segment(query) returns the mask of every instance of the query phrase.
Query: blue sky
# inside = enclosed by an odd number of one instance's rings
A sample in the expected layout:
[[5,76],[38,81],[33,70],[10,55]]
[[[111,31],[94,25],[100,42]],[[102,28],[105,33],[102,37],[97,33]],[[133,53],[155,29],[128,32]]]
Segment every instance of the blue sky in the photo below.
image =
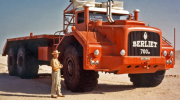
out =
[[[0,46],[0,53],[2,53],[2,50],[6,41],[6,39],[10,38],[26,36],[29,36],[30,32],[34,32],[34,35],[47,34],[52,34],[56,31],[62,30],[63,20],[62,21],[63,14],[63,10],[70,4],[68,0],[0,0],[0,41],[1,39]],[[148,24],[153,27],[156,27],[162,30],[163,34],[164,37],[168,39],[172,44],[173,42],[173,32],[175,27],[177,32],[176,39],[177,37],[176,44],[176,49],[180,51],[180,45],[178,44],[180,41],[180,0],[115,0],[118,1],[124,1],[124,9],[127,10],[132,13],[134,9],[140,9],[139,20],[145,22],[147,26]],[[95,0],[98,2],[105,2],[108,0]]]

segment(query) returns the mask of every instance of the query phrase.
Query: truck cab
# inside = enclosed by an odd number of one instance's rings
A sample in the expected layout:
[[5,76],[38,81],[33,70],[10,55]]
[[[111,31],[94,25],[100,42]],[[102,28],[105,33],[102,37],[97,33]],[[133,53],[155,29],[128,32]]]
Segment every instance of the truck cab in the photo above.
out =
[[[107,15],[106,9],[107,11],[106,5],[105,7],[106,2],[102,3],[95,3],[96,6],[89,5],[87,4],[83,6],[79,6],[74,9],[76,9],[75,13],[76,19],[76,23],[75,25],[77,30],[82,30],[86,31],[87,29],[87,27],[84,27],[88,24],[87,23],[91,24],[96,22],[98,21],[102,21],[102,24],[106,25],[111,24],[106,22],[108,22]],[[123,11],[123,7],[117,7],[112,9],[111,8],[112,18],[115,20],[124,20],[128,19],[128,17],[130,13],[128,11],[124,10]],[[117,2],[119,3],[123,6],[123,2]]]
[[[163,46],[168,46],[172,45],[162,37],[162,33],[160,29],[152,27],[146,26],[145,22],[139,21],[138,16],[139,10],[137,9],[134,10],[134,16],[127,11],[123,7],[123,2],[119,1],[115,1],[113,2],[109,1],[109,3],[97,3],[94,1],[89,2],[79,1],[75,1],[74,4],[75,24],[73,27],[80,32],[87,32],[80,34],[86,38],[85,46],[83,47],[84,55],[84,69],[95,70],[100,71],[117,72],[118,74],[127,73],[151,73],[155,72],[164,68],[166,69],[173,68],[174,60],[171,58],[174,58],[173,51],[174,53],[174,49],[169,47],[169,48]],[[99,56],[90,55],[97,51],[99,52]],[[167,52],[169,53],[169,57],[163,55]],[[90,49],[86,52],[88,47]],[[98,64],[94,63],[98,61]],[[167,65],[166,62],[170,62]],[[113,62],[116,61],[116,63]]]
[[[169,69],[174,67],[175,62],[174,49],[170,42],[163,37],[160,29],[154,27],[146,26],[145,22],[139,20],[138,18],[140,10],[136,9],[134,11],[134,15],[131,14],[123,8],[123,2],[117,1],[112,2],[111,0],[105,3],[96,3],[95,1],[87,2],[76,0],[72,3],[75,5],[72,14],[74,14],[75,18],[74,24],[71,32],[64,36],[74,36],[82,47],[83,49],[83,69],[86,70],[100,71],[118,74],[128,74],[131,80],[135,86],[156,86],[160,84],[164,77],[165,71]],[[148,82],[153,79],[152,83]],[[147,77],[152,76],[149,78]]]

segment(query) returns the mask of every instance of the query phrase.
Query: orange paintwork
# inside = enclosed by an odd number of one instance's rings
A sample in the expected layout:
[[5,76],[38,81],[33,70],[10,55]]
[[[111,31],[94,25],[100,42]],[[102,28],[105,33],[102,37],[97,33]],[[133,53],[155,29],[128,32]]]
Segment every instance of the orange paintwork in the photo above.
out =
[[[113,72],[117,71],[117,74],[130,73],[153,73],[159,70],[166,70],[174,67],[174,61],[175,56],[170,57],[168,52],[172,51],[175,52],[174,48],[166,41],[168,40],[163,39],[161,30],[157,28],[147,26],[146,27],[144,22],[140,21],[138,21],[138,15],[137,11],[135,14],[136,16],[134,21],[130,19],[134,17],[131,14],[129,20],[117,20],[112,24],[108,22],[104,22],[100,21],[94,22],[89,20],[89,7],[84,7],[84,10],[76,12],[75,11],[74,9],[69,11],[66,11],[68,8],[63,12],[69,14],[75,14],[75,23],[72,23],[76,25],[72,27],[72,32],[68,33],[70,34],[65,34],[60,40],[55,49],[58,49],[60,45],[68,41],[62,41],[66,38],[64,37],[69,37],[74,36],[81,45],[82,45],[83,49],[83,68],[86,70],[93,70],[98,71]],[[146,31],[155,32],[159,34],[160,36],[160,55],[158,56],[129,56],[127,55],[128,47],[128,36],[131,31]],[[50,61],[49,57],[49,53],[53,51],[49,50],[55,44],[53,44],[49,47],[39,47],[39,53],[38,57],[39,60]],[[33,39],[39,39],[43,38],[54,39],[54,37],[58,37],[59,36],[47,35],[38,35],[40,36],[24,37],[20,38],[8,39],[7,42],[12,41],[22,40]],[[79,24],[77,23],[78,17],[78,13],[81,13],[79,12],[84,12],[84,22]],[[99,61],[99,65],[91,65],[90,63],[90,59],[91,57],[93,61]],[[120,55],[120,52],[123,48],[126,52],[127,53],[123,56]],[[101,53],[97,56],[94,55],[94,51],[98,49]],[[165,49],[168,53],[168,56],[166,57],[163,56],[163,52]],[[167,65],[166,62],[168,60],[172,60],[173,64],[171,65]],[[6,45],[3,52],[4,56],[5,54]],[[142,58],[150,58],[147,60],[142,60]],[[66,28],[68,27],[65,28],[65,24],[63,29],[68,29]],[[64,15],[65,18],[65,14]]]
[[138,21],[138,17],[139,17],[138,13],[140,13],[138,11],[134,11],[134,17],[136,21]]
[[[69,34],[65,35],[65,37],[71,35],[73,35],[80,43],[83,47],[84,54],[83,61],[84,65],[83,66],[85,70],[105,71],[108,72],[118,71],[118,74],[127,73],[153,73],[159,70],[166,70],[170,68],[173,68],[174,65],[166,65],[166,60],[168,60],[174,58],[174,56],[172,57],[164,57],[162,53],[165,49],[167,52],[174,51],[174,48],[165,41],[162,39],[160,39],[160,56],[148,57],[146,58],[150,58],[150,60],[141,60],[142,57],[146,57],[146,56],[128,57],[126,52],[126,56],[121,56],[120,54],[120,50],[124,49],[127,53],[128,49],[128,36],[129,32],[134,31],[149,31],[158,33],[160,36],[160,38],[162,38],[162,34],[161,30],[157,29],[157,28],[145,26],[145,22],[138,21],[138,14],[139,13],[135,12],[136,18],[135,16],[135,20],[116,20],[113,25],[108,22],[96,21],[98,22],[89,21],[89,12],[88,7],[84,7],[85,10],[83,11],[76,12],[76,23],[77,19],[78,13],[84,12],[84,23],[79,24],[75,23],[76,31],[74,31]],[[93,67],[90,63],[90,58],[95,61],[100,61],[99,65],[93,65]],[[99,56],[94,56],[94,52],[97,48],[100,52]],[[150,66],[148,70],[143,66]],[[139,66],[138,69],[134,67]],[[128,66],[132,66],[129,69]]]
[[52,57],[53,48],[51,47],[38,47],[38,60],[46,61],[50,61],[51,60],[53,56]]
[[73,31],[77,30],[76,29],[74,25],[71,29]]
[[7,50],[9,47],[10,42],[22,41],[27,40],[36,40],[41,41],[43,39],[54,39],[54,37],[58,37],[59,36],[49,35],[40,35],[32,36],[34,35],[30,33],[30,36],[22,37],[15,38],[7,39],[5,46],[4,46],[2,55],[5,56],[7,55]]

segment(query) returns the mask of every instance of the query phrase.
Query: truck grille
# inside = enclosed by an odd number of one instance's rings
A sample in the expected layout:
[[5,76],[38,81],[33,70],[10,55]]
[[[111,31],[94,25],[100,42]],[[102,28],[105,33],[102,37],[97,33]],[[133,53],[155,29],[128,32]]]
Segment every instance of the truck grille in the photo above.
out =
[[158,33],[143,31],[133,31],[129,33],[128,40],[128,56],[160,56],[160,37]]

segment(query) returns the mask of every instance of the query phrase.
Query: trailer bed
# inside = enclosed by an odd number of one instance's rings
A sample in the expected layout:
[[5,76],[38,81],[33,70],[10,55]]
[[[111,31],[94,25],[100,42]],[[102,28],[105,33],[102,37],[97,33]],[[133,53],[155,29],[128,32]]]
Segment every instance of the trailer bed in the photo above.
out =
[[9,48],[12,42],[19,41],[19,42],[29,40],[34,40],[37,41],[35,40],[40,41],[38,40],[44,41],[42,40],[47,41],[54,41],[52,40],[56,38],[56,39],[60,36],[58,35],[52,35],[48,34],[38,35],[33,36],[32,34],[29,36],[14,38],[7,39],[7,40],[3,49],[3,51],[2,56],[6,56],[7,52],[8,52],[7,48]]

